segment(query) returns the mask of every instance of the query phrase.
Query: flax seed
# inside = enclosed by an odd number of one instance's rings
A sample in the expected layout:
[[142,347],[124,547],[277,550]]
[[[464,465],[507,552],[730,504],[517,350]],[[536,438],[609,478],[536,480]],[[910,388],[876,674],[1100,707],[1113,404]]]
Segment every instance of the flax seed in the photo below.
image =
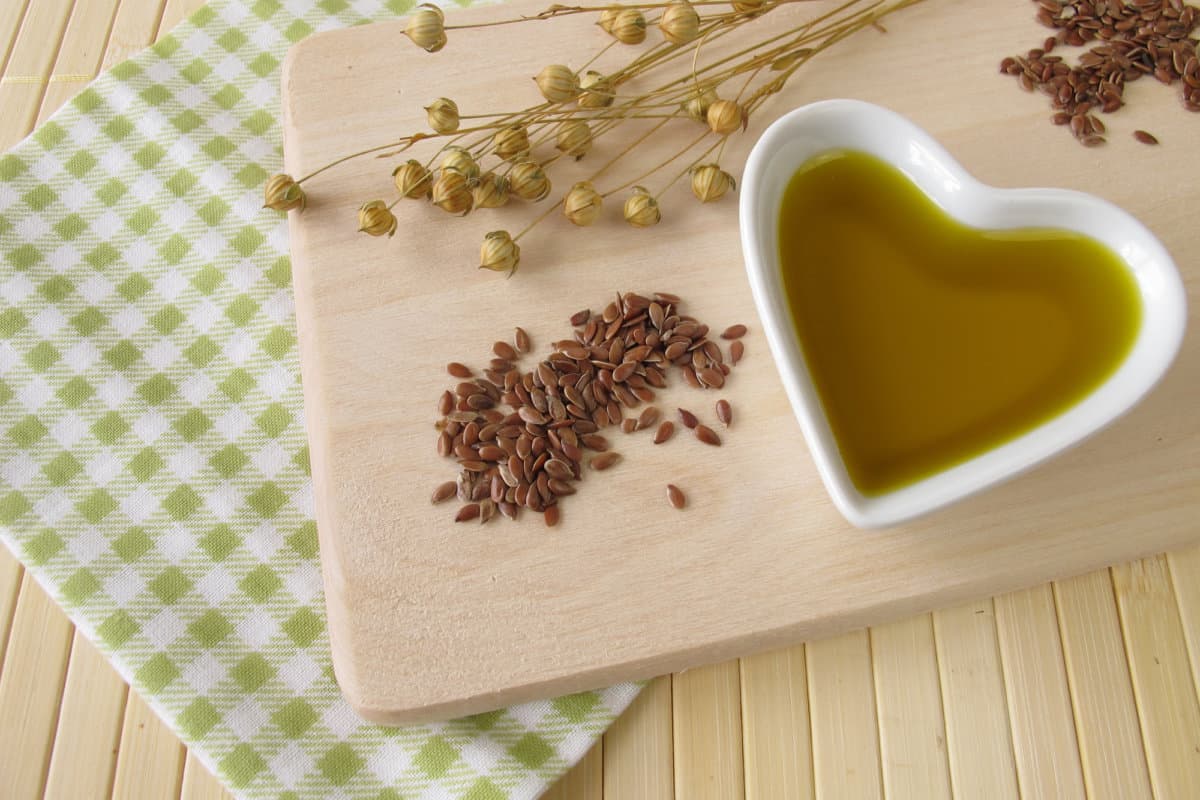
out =
[[713,446],[721,446],[721,439],[712,429],[705,425],[700,424],[695,427],[695,434],[697,439],[706,444]]
[[721,338],[728,340],[733,340],[741,338],[746,334],[748,330],[746,326],[742,324],[736,324],[729,327],[721,334]]
[[676,509],[682,510],[686,505],[686,496],[683,491],[673,484],[667,484],[667,495],[670,505]]
[[599,452],[607,451],[609,447],[609,442],[603,435],[594,434],[585,434],[579,438],[581,443],[589,449]]
[[457,491],[457,484],[453,481],[448,481],[439,485],[434,491],[431,497],[431,503],[435,504],[440,503],[454,496]]
[[514,337],[515,348],[519,354],[529,354],[532,350],[532,345],[531,340],[527,332],[519,326],[515,328]]
[[732,409],[730,403],[724,399],[719,399],[715,406],[716,415],[725,427],[729,427],[732,421]]
[[589,464],[593,470],[600,471],[606,470],[615,464],[621,458],[618,453],[609,451],[601,454],[592,458]]

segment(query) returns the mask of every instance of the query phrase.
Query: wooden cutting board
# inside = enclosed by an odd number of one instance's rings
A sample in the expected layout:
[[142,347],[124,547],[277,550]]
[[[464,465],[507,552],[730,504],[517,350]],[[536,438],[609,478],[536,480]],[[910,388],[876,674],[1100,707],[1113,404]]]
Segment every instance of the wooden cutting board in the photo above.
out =
[[[999,488],[912,524],[885,531],[853,530],[834,510],[816,474],[772,362],[743,273],[734,197],[701,207],[681,182],[661,199],[665,219],[657,228],[635,231],[619,220],[617,197],[600,225],[575,230],[557,215],[524,239],[522,271],[511,280],[476,270],[478,243],[488,229],[519,230],[536,210],[519,203],[460,219],[410,200],[399,207],[400,229],[392,241],[355,233],[358,203],[393,196],[390,161],[363,157],[313,179],[308,210],[291,216],[291,240],[306,410],[334,665],[345,695],[366,718],[387,724],[442,718],[657,674],[818,637],[1175,548],[1200,536],[1200,343],[1193,325],[1167,378],[1134,412],[1067,454]],[[750,325],[746,355],[723,392],[737,415],[719,450],[682,435],[657,448],[646,434],[611,434],[625,461],[605,474],[588,475],[553,530],[529,514],[518,523],[452,524],[454,507],[429,504],[432,487],[455,476],[454,464],[436,456],[433,423],[449,360],[485,365],[493,342],[523,325],[541,352],[568,333],[567,316],[584,307],[600,308],[620,289],[682,294],[689,311],[718,330],[737,321]],[[736,173],[764,125],[792,107],[828,97],[853,97],[890,106],[931,132],[975,175],[998,186],[1053,185],[1094,192],[1132,211],[1160,236],[1182,269],[1193,308],[1200,288],[1200,117],[1183,111],[1176,91],[1146,79],[1130,86],[1128,107],[1108,117],[1110,144],[1087,150],[1050,122],[1046,100],[998,74],[997,62],[1044,39],[1028,0],[929,0],[886,21],[887,33],[864,31],[813,61],[728,147],[723,161]],[[464,114],[521,108],[539,100],[529,77],[547,63],[581,64],[606,40],[586,17],[452,33],[444,51],[428,55],[409,43],[398,21],[315,35],[294,48],[284,70],[286,171],[301,175],[339,156],[424,128],[422,106],[440,95],[455,98]],[[534,13],[546,5],[537,0],[451,13],[454,24]],[[554,196],[619,150],[619,137],[557,174]],[[674,385],[656,404],[667,410],[683,404],[711,420],[714,395]],[[682,121],[619,174],[632,176],[692,133]],[[829,7],[810,2],[778,11],[754,25],[771,26]],[[682,513],[665,502],[668,481],[685,488],[691,503]],[[1157,134],[1161,147],[1139,145],[1130,134],[1139,127]],[[644,181],[655,190],[674,172]]]

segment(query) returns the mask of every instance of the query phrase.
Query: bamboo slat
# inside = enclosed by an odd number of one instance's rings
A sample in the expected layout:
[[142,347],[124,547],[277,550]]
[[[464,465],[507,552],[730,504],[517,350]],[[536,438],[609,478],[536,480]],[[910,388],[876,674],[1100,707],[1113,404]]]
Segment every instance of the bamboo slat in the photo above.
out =
[[1048,584],[1032,589],[1010,593],[995,598],[996,621],[1021,795],[1024,800],[1083,800],[1085,795],[1082,772],[1052,590]]
[[604,793],[603,770],[604,758],[602,741],[596,743],[580,761],[543,794],[543,800],[603,800]]
[[102,68],[106,69],[119,62],[128,58],[152,42],[158,29],[164,3],[163,0],[121,0],[114,19],[102,61]]
[[1054,589],[1068,681],[1071,692],[1085,784],[1089,800],[1140,800],[1152,797],[1144,751],[1111,580],[1107,569],[1054,584]]
[[11,628],[14,618],[23,573],[23,569],[13,554],[4,546],[0,544],[0,676],[3,672],[3,662],[7,655],[7,647]]
[[70,650],[71,634],[70,623],[46,593],[25,573],[11,632],[5,667],[0,679],[0,772],[4,794],[16,798],[33,798],[41,795],[50,759]]
[[180,800],[233,800],[233,797],[192,752],[188,751],[185,761],[180,796]]
[[1147,756],[1152,786],[1157,798],[1192,798],[1200,785],[1200,711],[1185,644],[1184,635],[1165,557],[1157,556],[1112,568],[1114,585]]
[[767,800],[771,798],[791,798],[801,800],[814,797],[811,731],[804,645],[741,659],[743,733],[746,795],[748,800]]
[[115,770],[127,692],[127,686],[101,653],[77,629],[74,634],[46,784],[46,800],[108,797],[111,791]]
[[805,649],[811,719],[814,781],[816,798],[869,799],[882,797],[882,779],[869,638],[866,630],[808,644]]
[[5,68],[4,76],[0,80],[0,108],[4,109],[4,121],[0,128],[0,150],[6,150],[22,138],[32,126],[37,116],[50,72],[61,41],[64,30],[75,0],[38,0],[30,3]]
[[12,47],[16,40],[16,36],[26,12],[28,0],[9,0],[9,2],[0,3],[0,76],[4,72]]
[[1019,798],[1004,685],[999,656],[992,601],[980,602],[933,613],[952,785],[956,798],[963,800],[1003,800]]
[[205,0],[166,0],[158,29],[158,36],[163,36],[187,17],[204,5]]
[[737,800],[744,795],[739,667],[737,660],[686,671],[672,676],[675,790],[677,800]]
[[945,729],[932,619],[929,614],[874,628],[870,632],[880,736],[881,759],[885,795],[890,798],[921,798],[925,800],[950,799],[951,791]]
[[674,796],[672,716],[672,688],[670,676],[663,676],[650,682],[603,736],[604,800],[621,800],[625,798],[638,798],[644,800],[671,800]]
[[44,95],[38,119],[39,123],[55,111],[93,78],[99,69],[113,19],[119,0],[87,0],[76,3],[65,31]]
[[184,747],[175,736],[136,693],[131,691],[128,695],[124,716],[112,795],[113,800],[174,800],[180,796],[185,753]]
[[1173,588],[1178,604],[1192,669],[1193,682],[1200,686],[1200,547],[1194,547],[1167,556],[1171,572]]

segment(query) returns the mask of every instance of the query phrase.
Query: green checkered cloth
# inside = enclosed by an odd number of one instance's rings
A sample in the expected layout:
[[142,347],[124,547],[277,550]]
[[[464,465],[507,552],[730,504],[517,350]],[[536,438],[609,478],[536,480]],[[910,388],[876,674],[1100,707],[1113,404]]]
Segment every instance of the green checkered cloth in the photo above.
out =
[[364,723],[345,704],[333,679],[325,625],[300,385],[285,220],[261,207],[261,184],[280,167],[279,66],[288,46],[313,32],[403,14],[409,1],[214,0],[154,46],[99,79],[0,161],[0,536],[80,627],[204,762],[239,796],[258,798],[535,798],[587,750],[637,692],[630,684],[433,725],[387,729]]

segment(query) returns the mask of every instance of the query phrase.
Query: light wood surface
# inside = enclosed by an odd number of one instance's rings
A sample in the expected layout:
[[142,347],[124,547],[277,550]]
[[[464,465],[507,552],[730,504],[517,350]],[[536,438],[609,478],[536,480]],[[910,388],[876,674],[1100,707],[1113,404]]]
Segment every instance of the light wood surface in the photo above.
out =
[[793,647],[742,658],[741,663],[744,773],[748,800],[759,800],[779,796],[800,799],[813,797],[811,724],[807,690],[808,685],[804,645]]
[[[391,196],[388,163],[371,158],[347,163],[309,183],[309,209],[290,216],[302,368],[335,670],[352,704],[369,719],[392,723],[479,711],[502,704],[713,662],[1071,575],[1192,541],[1198,536],[1200,340],[1190,331],[1176,366],[1145,403],[1110,429],[1026,476],[920,521],[885,531],[855,531],[835,512],[815,473],[761,333],[743,272],[733,203],[698,207],[681,187],[663,196],[664,221],[651,231],[630,230],[614,213],[593,228],[575,230],[557,215],[523,239],[523,272],[509,282],[473,268],[478,241],[488,228],[519,228],[532,212],[519,204],[458,219],[424,203],[398,206],[402,234],[390,242],[357,234],[356,208],[365,198]],[[536,519],[503,526],[503,535],[452,524],[453,509],[428,503],[430,488],[456,473],[453,464],[437,459],[431,425],[447,362],[486,363],[492,342],[520,323],[534,336],[539,352],[568,333],[567,316],[625,289],[675,291],[691,302],[686,309],[719,330],[734,321],[749,322],[748,353],[723,391],[742,412],[720,451],[699,454],[687,436],[655,449],[646,437],[616,437],[626,461],[563,503],[563,523],[549,536]],[[880,102],[910,116],[944,142],[970,172],[999,185],[1057,184],[1093,191],[1145,218],[1175,254],[1195,303],[1200,285],[1200,231],[1188,210],[1200,202],[1200,185],[1171,179],[1181,169],[1200,172],[1192,115],[1181,113],[1171,92],[1138,91],[1125,119],[1115,115],[1107,148],[1089,151],[1048,123],[1044,97],[1021,94],[996,68],[998,56],[1041,35],[1025,0],[920,5],[887,20],[888,35],[864,32],[823,55],[729,142],[724,163],[737,166],[760,130],[781,112],[818,97],[845,96]],[[302,176],[342,155],[424,128],[422,103],[437,94],[453,97],[465,114],[519,108],[538,99],[528,80],[546,62],[577,60],[603,43],[594,26],[559,19],[552,42],[537,25],[504,27],[505,68],[478,70],[478,38],[500,30],[459,31],[437,56],[395,45],[403,24],[385,23],[314,36],[293,49],[283,70],[286,171]],[[621,176],[656,164],[684,134],[669,129],[630,156]],[[542,0],[519,0],[509,6],[470,9],[459,18],[481,21],[536,11]],[[633,131],[556,174],[582,178],[634,135]],[[1058,787],[1057,776],[1038,773],[1040,747],[1014,754],[1028,766],[1026,789]],[[682,516],[661,500],[668,479],[686,485],[693,502]],[[659,406],[711,404],[686,387],[660,392]],[[771,13],[772,26],[809,17],[815,6],[803,2]],[[1165,144],[1149,149],[1128,136],[1136,118],[1155,130]],[[396,659],[392,641],[421,642]],[[1054,698],[1067,697],[1060,673]]]
[[676,675],[673,680],[673,709],[675,789],[678,797],[684,800],[737,800],[744,796],[742,745],[742,717],[739,686],[740,672],[738,662],[727,662],[698,668]]
[[[1161,646],[1176,653],[1174,673],[1184,678],[1184,686],[1135,697],[1129,663],[1142,655],[1129,655],[1113,583],[1113,570],[1105,569],[1052,585],[1086,789],[1090,798],[1191,798],[1194,792],[1173,793],[1159,781],[1151,795],[1147,752],[1162,772],[1187,777],[1188,752],[1143,731],[1144,720],[1164,714],[1164,709],[1193,693],[1200,647],[1200,547],[1169,554],[1169,581],[1157,589],[1146,613],[1177,617],[1179,624]],[[929,720],[911,712],[891,713],[928,691],[928,660],[934,661],[944,704],[937,712],[948,730],[945,756],[938,755],[936,742],[910,742],[908,755],[927,767],[941,758],[952,764],[954,797],[991,799],[1005,796],[1004,780],[994,787],[981,784],[983,779],[1012,769],[1011,796],[1016,796],[1015,767],[1008,738],[1023,735],[1008,719],[1004,694],[1005,676],[994,623],[988,619],[977,632],[971,619],[990,614],[990,601],[935,614],[932,640],[919,634],[921,616],[900,624],[917,627],[903,659],[886,678],[881,677],[901,633],[892,625],[871,630],[877,713],[885,797],[913,797],[888,779],[888,742],[933,727]],[[0,713],[0,739],[43,737],[34,747],[52,755],[45,780],[46,797],[85,798],[110,797],[119,751],[139,747],[133,730],[124,729],[127,688],[110,666],[75,632],[66,662],[44,681],[62,686],[62,703],[53,709]],[[747,798],[801,798],[814,795],[804,649],[803,645],[741,660],[744,774]],[[601,778],[605,800],[667,800],[674,796],[672,676],[654,680],[603,738]],[[11,637],[9,628],[31,624],[14,618],[19,594],[41,590],[21,578],[22,570],[8,551],[0,547],[0,679],[5,672],[28,673],[28,663],[40,656]],[[108,66],[154,38],[164,4],[157,0],[121,0],[102,64]],[[142,788],[139,798],[231,798],[190,756],[184,761],[182,782],[160,780],[156,765],[140,777],[126,758],[126,778]],[[0,68],[19,34],[47,41],[45,32],[24,22],[25,2],[0,2]],[[0,114],[0,134],[14,141],[28,131]],[[1136,106],[1121,112],[1129,128],[1147,125]],[[967,745],[975,752],[970,763],[980,774],[962,774]],[[5,782],[3,796],[20,800],[37,795],[17,795]],[[591,762],[581,768],[595,788],[595,768]],[[23,619],[36,604],[22,602],[19,613]],[[979,675],[967,680],[961,669],[978,669]],[[154,785],[166,787],[160,796],[149,793]],[[158,731],[165,741],[174,741],[164,729]],[[91,33],[103,43],[104,29]],[[580,780],[575,773],[562,784]],[[1012,102],[1022,97],[1013,87]],[[966,659],[982,651],[985,658]],[[999,702],[988,700],[998,690]]]
[[1004,675],[1001,667],[992,600],[978,602],[934,613],[933,618],[952,784],[958,796],[970,798],[1018,798],[1016,766],[1013,755],[1012,734],[1004,697]]
[[1012,593],[995,598],[998,638],[1003,665],[1010,720],[1014,729],[1013,741],[1022,798],[1068,799],[1085,797],[1077,744],[1052,592],[1048,585],[1032,589]]
[[873,628],[870,634],[871,653],[874,672],[884,790],[887,796],[937,799],[952,797],[940,684],[934,641],[933,623],[931,615],[923,615],[906,620]]

